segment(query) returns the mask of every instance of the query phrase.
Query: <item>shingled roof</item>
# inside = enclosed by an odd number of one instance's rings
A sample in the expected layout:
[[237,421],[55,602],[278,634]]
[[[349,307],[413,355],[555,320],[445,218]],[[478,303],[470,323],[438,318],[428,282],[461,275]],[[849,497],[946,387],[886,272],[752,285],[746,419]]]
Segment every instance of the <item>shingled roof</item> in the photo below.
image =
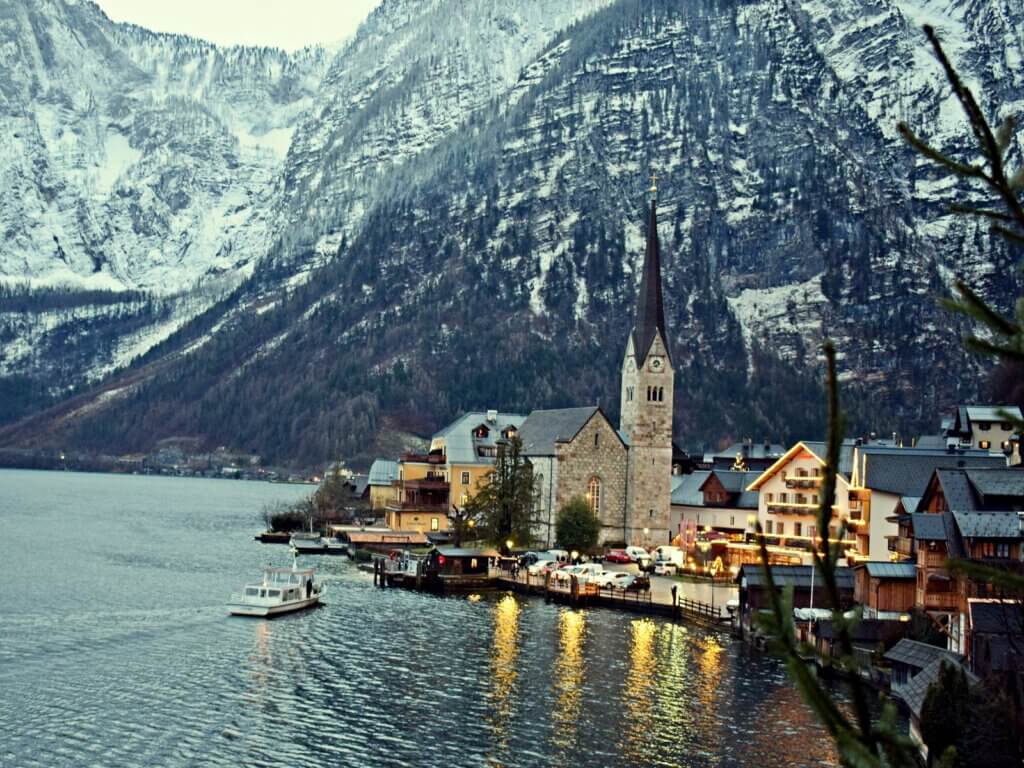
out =
[[660,248],[657,227],[656,200],[651,199],[647,243],[642,277],[638,293],[637,310],[632,336],[634,351],[638,367],[645,360],[655,338],[659,332],[666,346],[666,351],[671,361],[664,313],[660,266]]
[[[796,588],[811,588],[811,571],[814,566],[806,565],[782,566],[771,566],[771,574],[776,587],[781,588],[792,585]],[[758,564],[741,565],[740,573],[737,578],[744,577],[748,587],[760,587],[767,586],[767,579],[762,565]],[[854,582],[852,569],[845,567],[837,567],[836,572],[836,580],[838,588],[852,590]],[[819,586],[825,583],[819,573],[814,579]]]
[[701,488],[706,479],[710,476],[711,472],[707,470],[700,470],[687,475],[680,476],[680,482],[672,489],[671,503],[675,505],[698,506],[704,506],[704,501]]
[[923,669],[937,659],[945,658],[954,663],[959,663],[965,658],[944,648],[906,638],[902,638],[888,651],[884,654],[884,658],[890,661],[907,665],[919,669]]
[[[1024,606],[1019,602],[983,599],[970,599],[968,605],[971,631],[990,634],[1012,634],[1019,639],[1024,633]],[[1024,648],[1024,639],[1019,643]]]
[[910,448],[899,449],[887,448],[875,448],[868,446],[861,449],[863,460],[863,475],[860,479],[861,485],[870,489],[905,496],[922,496],[935,470],[939,468],[996,467],[1005,467],[1005,458],[984,453],[976,455],[952,454],[945,451],[925,450]]
[[1024,470],[1017,468],[1007,468],[1001,458],[1002,469],[969,470],[966,474],[975,491],[980,495],[982,504],[986,505],[991,502],[998,503],[992,496],[1001,499],[1014,499],[1024,503]]
[[555,443],[571,441],[600,409],[596,406],[533,411],[521,425],[519,434],[523,447],[523,453],[528,456],[555,456]]
[[[960,665],[946,657],[940,657],[933,660],[908,682],[904,687],[900,689],[899,694],[904,700],[915,717],[919,717],[923,703],[929,687],[938,680],[940,670],[942,663]],[[965,669],[969,684],[974,684],[978,683],[978,678]]]
[[997,511],[983,512],[953,512],[961,536],[968,538],[995,539],[1022,539],[1021,520],[1017,513],[1012,511],[1001,512]]

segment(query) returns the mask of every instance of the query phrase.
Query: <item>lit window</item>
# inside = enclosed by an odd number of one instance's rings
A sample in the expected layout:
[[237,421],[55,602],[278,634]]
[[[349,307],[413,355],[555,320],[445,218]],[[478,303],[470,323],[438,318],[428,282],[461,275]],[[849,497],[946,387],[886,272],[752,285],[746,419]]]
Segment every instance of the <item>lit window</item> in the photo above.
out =
[[439,520],[436,516],[431,519],[431,531],[439,531]]
[[983,441],[979,441],[979,448],[984,449],[989,449],[990,447],[990,441],[986,440],[981,440]]
[[588,499],[591,512],[596,516],[600,515],[601,491],[601,483],[599,478],[595,476],[590,479],[588,487]]

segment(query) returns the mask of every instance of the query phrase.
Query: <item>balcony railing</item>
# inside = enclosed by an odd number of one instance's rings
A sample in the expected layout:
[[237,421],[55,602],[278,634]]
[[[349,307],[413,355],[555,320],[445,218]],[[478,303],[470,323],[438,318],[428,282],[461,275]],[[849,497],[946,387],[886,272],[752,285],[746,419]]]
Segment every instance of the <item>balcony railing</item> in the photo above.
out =
[[446,457],[442,454],[421,454],[409,453],[401,456],[400,461],[403,463],[422,463],[434,465],[442,465],[446,463]]
[[796,488],[816,488],[820,486],[823,478],[819,476],[817,477],[809,476],[805,477],[795,476],[790,476],[785,478],[786,487],[791,489]]
[[448,510],[448,506],[447,502],[428,502],[406,501],[391,501],[386,504],[385,510],[395,512],[413,512],[436,513],[446,514]]
[[447,493],[449,489],[449,483],[442,477],[426,477],[402,482],[399,486],[409,490],[443,492]]
[[[792,502],[772,501],[767,503],[767,512],[774,514],[784,514],[815,515],[820,505],[816,503],[806,502]],[[833,510],[838,510],[834,505]]]

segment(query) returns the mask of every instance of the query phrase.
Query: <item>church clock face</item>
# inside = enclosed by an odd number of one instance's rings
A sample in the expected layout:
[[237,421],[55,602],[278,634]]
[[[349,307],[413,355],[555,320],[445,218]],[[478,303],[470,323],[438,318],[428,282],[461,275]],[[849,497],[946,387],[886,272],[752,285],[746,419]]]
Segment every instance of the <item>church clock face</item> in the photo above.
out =
[[658,357],[654,357],[650,362],[650,367],[652,371],[656,372],[660,372],[663,368],[663,362],[662,358]]

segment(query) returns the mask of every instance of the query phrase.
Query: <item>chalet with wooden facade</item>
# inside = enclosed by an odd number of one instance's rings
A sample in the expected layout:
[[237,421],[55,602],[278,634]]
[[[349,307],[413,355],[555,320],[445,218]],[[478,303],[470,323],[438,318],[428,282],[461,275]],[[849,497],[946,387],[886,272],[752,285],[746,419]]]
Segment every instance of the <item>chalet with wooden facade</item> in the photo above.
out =
[[914,608],[917,571],[916,565],[912,563],[900,563],[869,561],[856,564],[853,568],[855,589],[855,601],[864,607],[864,618],[898,620]]
[[914,558],[917,571],[915,594],[915,607],[927,613],[949,638],[949,649],[962,653],[969,651],[969,601],[973,598],[996,598],[989,584],[957,575],[946,567],[950,559],[968,559],[1016,570],[1021,569],[1022,515],[1024,511],[1024,472],[1017,469],[938,469],[934,473],[923,496],[916,506],[917,511],[898,516],[899,536],[896,543],[896,550]]

